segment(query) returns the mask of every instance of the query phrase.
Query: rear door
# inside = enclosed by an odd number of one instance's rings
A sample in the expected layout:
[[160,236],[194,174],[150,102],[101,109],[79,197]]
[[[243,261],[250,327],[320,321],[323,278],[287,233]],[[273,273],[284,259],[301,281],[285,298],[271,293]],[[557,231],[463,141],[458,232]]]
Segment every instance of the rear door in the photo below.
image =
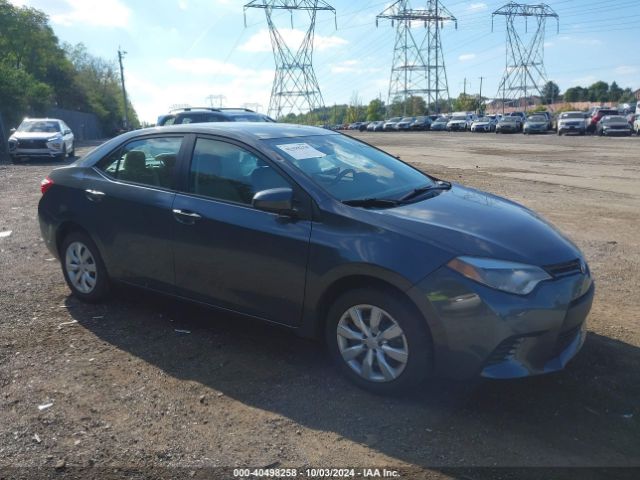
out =
[[92,178],[83,194],[87,209],[83,209],[87,218],[83,222],[95,236],[102,249],[110,275],[118,279],[144,287],[166,291],[172,290],[174,281],[173,256],[171,244],[173,224],[172,207],[175,195],[173,191],[177,160],[184,142],[184,135],[164,135],[132,140],[103,159],[96,166]]
[[[311,227],[308,196],[266,159],[243,145],[216,138],[199,137],[195,142],[192,157],[184,173],[182,192],[177,194],[174,203],[174,253],[177,290],[181,295],[228,309],[289,325],[297,325],[301,319]],[[250,203],[256,191],[289,186],[294,189],[301,215],[295,219],[254,209]]]

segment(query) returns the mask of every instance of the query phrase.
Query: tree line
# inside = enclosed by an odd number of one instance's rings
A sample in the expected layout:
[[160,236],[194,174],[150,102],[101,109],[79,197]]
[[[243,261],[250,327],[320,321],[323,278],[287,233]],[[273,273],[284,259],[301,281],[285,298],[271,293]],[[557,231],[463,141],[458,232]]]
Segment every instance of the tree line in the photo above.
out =
[[[17,125],[25,116],[42,116],[52,107],[96,114],[106,135],[114,133],[122,127],[124,108],[116,64],[90,54],[83,44],[72,45],[60,42],[53,32],[46,14],[34,8],[14,6],[6,0],[0,0],[0,111],[7,126]],[[138,128],[139,122],[133,107],[129,102],[128,111],[131,126]]]
[[[279,120],[289,123],[299,123],[313,125],[327,124],[332,125],[346,124],[367,121],[376,121],[399,116],[417,116],[435,113],[448,113],[458,111],[482,111],[487,98],[476,95],[463,93],[449,102],[443,101],[439,106],[428,105],[421,96],[411,96],[405,100],[397,99],[387,106],[380,98],[373,99],[365,106],[357,94],[353,95],[349,104],[336,105],[315,109],[310,112],[296,115],[292,113]],[[603,81],[598,81],[588,87],[571,87],[562,94],[558,85],[554,81],[550,81],[543,87],[539,102],[543,105],[532,110],[545,110],[543,106],[555,103],[585,102],[604,103],[608,102],[621,103],[636,103],[635,96],[631,88],[621,88],[615,81],[610,84]]]

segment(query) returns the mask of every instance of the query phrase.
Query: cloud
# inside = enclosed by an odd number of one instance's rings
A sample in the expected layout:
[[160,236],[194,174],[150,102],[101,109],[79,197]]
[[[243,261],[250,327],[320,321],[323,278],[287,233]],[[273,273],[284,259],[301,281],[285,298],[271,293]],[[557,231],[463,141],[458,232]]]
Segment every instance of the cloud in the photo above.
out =
[[214,59],[208,58],[194,58],[190,59],[180,58],[169,58],[166,63],[172,68],[177,71],[187,73],[192,77],[212,76],[221,77],[240,77],[250,82],[267,83],[272,81],[273,77],[273,70],[257,70],[241,67],[235,64]]
[[561,42],[570,43],[577,45],[596,46],[602,45],[604,43],[600,39],[594,38],[578,38],[573,36],[567,35],[562,36],[558,38]]
[[131,16],[131,10],[119,0],[65,0],[66,6],[66,11],[52,15],[51,19],[53,23],[65,26],[72,26],[78,24],[82,24],[86,26],[103,27],[124,27],[128,26]]
[[463,62],[472,60],[476,58],[476,54],[472,53],[467,53],[469,54],[463,54],[458,57],[459,61]]
[[331,73],[336,74],[348,73],[353,74],[364,74],[377,73],[382,70],[379,68],[369,67],[365,67],[361,60],[348,60],[333,64],[330,64],[330,69]]
[[[254,53],[259,52],[272,52],[269,30],[262,29],[253,35],[243,44],[239,48],[241,51]],[[314,48],[321,51],[347,45],[349,41],[337,36],[323,36],[316,34],[314,40]],[[306,32],[298,29],[284,28],[278,30],[288,47],[295,51],[302,43]]]
[[182,10],[187,10],[189,5],[188,4],[188,0],[178,0],[178,7]]
[[486,3],[479,2],[477,3],[471,3],[467,9],[468,10],[473,12],[477,12],[487,10],[488,7]]
[[619,75],[632,75],[636,74],[640,72],[640,68],[633,66],[624,65],[616,68],[615,68],[614,72]]
[[[254,103],[262,105],[261,112],[266,113],[274,74],[273,70],[255,70],[241,67],[237,65],[204,58],[190,59],[171,58],[166,62],[179,75],[182,71],[184,79],[178,82],[174,81],[176,75],[171,75],[167,82],[159,81],[160,76],[154,76],[154,72],[148,72],[143,75],[130,71],[127,76],[127,88],[131,99],[141,119],[154,124],[158,116],[167,112],[172,104],[188,104],[194,106],[208,106],[207,95],[225,95],[224,107],[240,107],[246,103]],[[167,70],[166,64],[158,64],[158,70]]]

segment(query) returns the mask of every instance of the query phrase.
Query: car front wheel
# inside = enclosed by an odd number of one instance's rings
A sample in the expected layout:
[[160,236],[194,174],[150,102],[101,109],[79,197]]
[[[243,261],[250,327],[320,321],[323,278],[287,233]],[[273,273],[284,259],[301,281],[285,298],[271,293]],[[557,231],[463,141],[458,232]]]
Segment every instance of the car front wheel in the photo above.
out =
[[109,280],[107,272],[96,245],[88,235],[80,232],[73,232],[66,237],[62,244],[61,253],[61,260],[64,277],[73,294],[81,300],[90,303],[95,303],[104,299],[109,291]]
[[329,312],[326,329],[326,339],[331,356],[342,372],[353,382],[363,388],[376,393],[393,393],[418,386],[429,374],[431,343],[426,324],[419,313],[398,295],[375,289],[358,289],[346,293],[336,301]]

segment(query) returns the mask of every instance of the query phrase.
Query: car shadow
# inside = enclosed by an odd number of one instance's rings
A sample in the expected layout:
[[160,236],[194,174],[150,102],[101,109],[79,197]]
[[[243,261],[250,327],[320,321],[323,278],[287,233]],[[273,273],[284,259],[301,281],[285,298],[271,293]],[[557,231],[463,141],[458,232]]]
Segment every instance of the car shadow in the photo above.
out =
[[[111,300],[101,305],[85,305],[70,296],[66,301],[70,313],[80,324],[102,340],[158,368],[176,378],[200,383],[249,406],[278,414],[310,429],[335,433],[344,438],[367,446],[389,457],[423,468],[435,468],[455,478],[493,478],[470,475],[456,468],[467,466],[501,467],[544,466],[602,467],[640,465],[640,426],[638,421],[640,390],[640,349],[620,341],[590,332],[583,349],[564,372],[547,376],[507,381],[479,381],[458,382],[434,380],[417,390],[397,397],[376,396],[354,387],[333,368],[320,343],[300,338],[287,330],[274,328],[254,320],[219,312],[132,289],[119,289]],[[523,475],[517,478],[540,478]]]

